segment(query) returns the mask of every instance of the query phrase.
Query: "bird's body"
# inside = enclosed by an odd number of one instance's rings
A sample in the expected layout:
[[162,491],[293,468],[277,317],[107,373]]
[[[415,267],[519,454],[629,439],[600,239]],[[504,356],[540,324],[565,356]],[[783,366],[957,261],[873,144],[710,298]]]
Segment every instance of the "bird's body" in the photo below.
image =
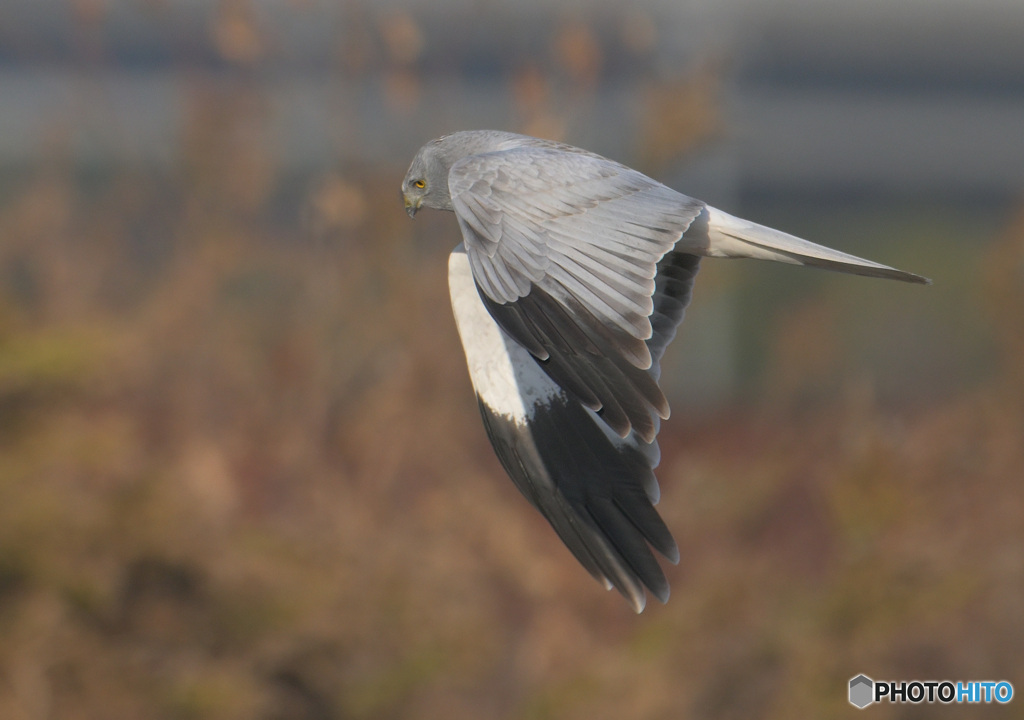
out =
[[401,188],[410,216],[422,206],[455,211],[464,240],[449,257],[449,282],[454,313],[487,433],[503,466],[527,499],[541,511],[583,566],[608,587],[616,587],[639,613],[645,605],[645,587],[664,603],[669,586],[649,547],[678,562],[677,546],[654,508],[660,492],[653,471],[660,459],[655,438],[669,407],[658,385],[660,358],[683,318],[701,257],[755,257],[913,282],[927,282],[924,278],[820,246],[727,214],[677,192],[626,166],[572,146],[499,131],[471,131],[451,134],[425,144],[414,159]]

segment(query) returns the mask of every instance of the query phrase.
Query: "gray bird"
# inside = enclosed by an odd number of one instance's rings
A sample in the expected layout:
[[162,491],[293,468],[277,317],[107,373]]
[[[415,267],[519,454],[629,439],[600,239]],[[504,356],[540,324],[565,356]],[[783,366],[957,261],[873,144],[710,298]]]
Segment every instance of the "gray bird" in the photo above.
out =
[[616,588],[639,614],[646,605],[645,587],[664,604],[670,587],[650,548],[677,564],[678,546],[654,507],[661,493],[653,471],[660,459],[656,435],[670,408],[659,386],[659,362],[687,308],[701,257],[751,257],[924,284],[926,278],[830,249],[730,215],[677,192],[631,168],[576,147],[512,133],[482,130],[453,133],[426,143],[417,153],[401,186],[406,210],[411,217],[422,207],[454,211],[464,239],[449,258],[449,286],[454,313],[486,431],[500,461],[523,495],[542,513],[579,562],[609,589]]

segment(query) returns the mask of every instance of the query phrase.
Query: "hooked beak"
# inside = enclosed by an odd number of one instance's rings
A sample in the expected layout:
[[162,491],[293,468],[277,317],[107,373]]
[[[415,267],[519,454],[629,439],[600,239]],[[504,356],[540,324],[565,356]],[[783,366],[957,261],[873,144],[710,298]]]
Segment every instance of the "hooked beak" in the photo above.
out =
[[405,209],[410,218],[413,218],[420,207],[422,199],[412,200],[406,196],[404,196]]

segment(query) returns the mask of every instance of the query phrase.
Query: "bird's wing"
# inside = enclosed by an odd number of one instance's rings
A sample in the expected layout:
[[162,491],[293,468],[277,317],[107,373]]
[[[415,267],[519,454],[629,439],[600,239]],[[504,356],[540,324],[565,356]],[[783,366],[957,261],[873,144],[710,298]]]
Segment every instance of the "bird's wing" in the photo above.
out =
[[525,348],[501,330],[484,305],[462,245],[449,256],[449,281],[453,311],[487,434],[502,465],[525,497],[542,513],[581,564],[607,587],[616,587],[639,613],[645,605],[645,587],[663,603],[668,599],[669,585],[651,549],[675,563],[679,558],[678,547],[655,508],[660,493],[653,469],[657,463],[656,445],[645,445],[631,433],[625,440],[567,394],[542,369]]
[[[532,354],[555,382],[596,413],[624,439],[633,431],[644,444],[653,442],[659,418],[668,417],[668,404],[657,384],[657,361],[672,335],[688,300],[697,263],[696,257],[684,262],[669,253],[705,206],[628,168],[595,155],[546,147],[522,147],[463,158],[452,167],[449,178],[452,203],[462,231],[472,272],[488,311],[501,327]],[[659,265],[668,257],[679,278],[659,278]]]

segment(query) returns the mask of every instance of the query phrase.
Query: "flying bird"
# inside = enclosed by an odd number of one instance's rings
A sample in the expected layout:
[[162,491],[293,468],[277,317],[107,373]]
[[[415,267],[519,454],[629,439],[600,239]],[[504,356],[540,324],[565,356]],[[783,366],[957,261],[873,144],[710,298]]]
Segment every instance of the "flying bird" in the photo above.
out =
[[454,211],[463,239],[449,257],[449,287],[454,314],[486,432],[501,463],[522,494],[541,512],[582,566],[609,589],[616,588],[639,614],[645,607],[647,590],[664,604],[670,587],[652,549],[674,564],[680,559],[676,542],[655,508],[661,494],[653,471],[660,461],[656,435],[670,408],[659,386],[660,360],[688,306],[701,257],[758,258],[915,283],[929,283],[926,278],[818,245],[726,213],[676,191],[624,165],[576,147],[512,133],[482,130],[457,132],[430,141],[418,151],[401,185],[406,210],[411,217],[422,207]]

